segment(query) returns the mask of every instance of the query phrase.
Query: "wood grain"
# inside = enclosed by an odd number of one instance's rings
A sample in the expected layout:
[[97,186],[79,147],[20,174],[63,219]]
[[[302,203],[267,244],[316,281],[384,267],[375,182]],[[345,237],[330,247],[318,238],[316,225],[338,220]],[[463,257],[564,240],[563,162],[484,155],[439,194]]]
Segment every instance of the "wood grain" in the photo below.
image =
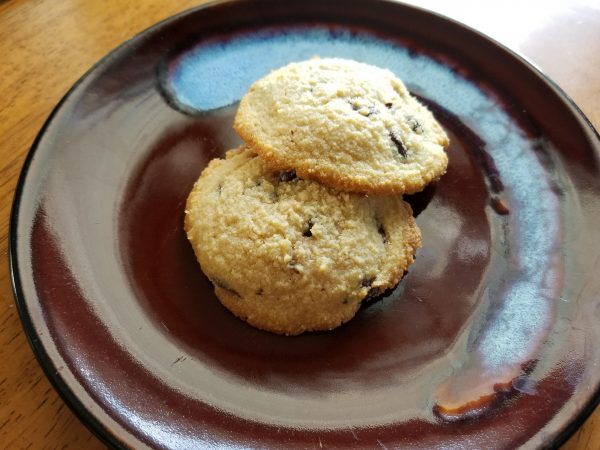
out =
[[[31,144],[49,113],[72,84],[94,63],[117,45],[160,20],[200,3],[196,1],[139,0],[131,3],[120,0],[9,0],[0,3],[0,137],[0,337],[0,446],[4,448],[103,448],[102,444],[79,422],[51,387],[35,359],[24,334],[13,302],[7,258],[7,235],[12,197],[22,163]],[[433,0],[421,3],[463,20],[521,51],[539,65],[563,87],[579,104],[595,126],[600,129],[600,77],[597,69],[600,65],[600,9],[589,1],[559,2],[562,9],[555,9],[553,14],[536,14],[532,8],[530,21],[504,30],[495,26],[499,19],[487,9],[501,2],[481,2],[483,6],[466,1],[447,2]],[[563,448],[567,450],[600,450],[600,411],[597,410]]]
[[0,54],[3,60],[0,67],[0,246],[2,253],[0,260],[0,359],[2,366],[0,377],[0,447],[9,449],[32,448],[80,448],[92,449],[104,447],[77,419],[52,388],[35,359],[23,332],[12,297],[6,252],[9,215],[13,193],[22,163],[35,137],[51,110],[74,82],[101,57],[124,41],[160,20],[200,3],[196,1],[165,2],[160,0],[127,2],[116,0],[89,1],[85,0],[13,0],[0,4]]

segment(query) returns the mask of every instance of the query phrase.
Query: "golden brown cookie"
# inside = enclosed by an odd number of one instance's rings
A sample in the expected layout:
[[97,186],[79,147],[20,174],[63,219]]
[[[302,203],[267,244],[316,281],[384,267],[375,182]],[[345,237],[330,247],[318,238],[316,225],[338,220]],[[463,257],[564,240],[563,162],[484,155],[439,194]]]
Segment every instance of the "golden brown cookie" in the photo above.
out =
[[272,167],[279,170],[294,170],[302,178],[315,180],[343,191],[383,194],[418,192],[445,173],[448,160],[444,149],[448,144],[447,136],[430,111],[409,94],[403,83],[388,70],[349,60],[330,58],[293,63],[272,72],[252,85],[248,93],[242,98],[235,120],[234,127],[243,140]]
[[237,316],[255,326],[272,332],[291,335],[313,330],[329,330],[347,321],[355,315],[362,300],[396,285],[413,259],[414,253],[420,245],[420,235],[409,205],[396,196],[371,197],[337,191],[313,181],[300,179],[292,172],[277,172],[269,168],[261,158],[247,148],[228,152],[226,159],[213,160],[203,172],[189,196],[186,207],[185,228],[203,271],[215,286],[215,292],[222,303]]

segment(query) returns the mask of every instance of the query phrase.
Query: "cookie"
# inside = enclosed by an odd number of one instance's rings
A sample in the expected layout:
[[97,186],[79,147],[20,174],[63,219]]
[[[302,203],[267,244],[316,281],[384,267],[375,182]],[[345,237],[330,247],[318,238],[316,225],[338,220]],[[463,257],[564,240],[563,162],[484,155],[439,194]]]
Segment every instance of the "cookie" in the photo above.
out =
[[226,308],[255,327],[281,334],[293,335],[308,331],[332,329],[353,318],[364,298],[375,296],[398,283],[420,245],[420,234],[409,206],[397,196],[383,196],[373,197],[336,191],[317,182],[301,179],[292,171],[277,172],[268,167],[264,161],[250,150],[243,148],[228,152],[226,159],[212,160],[194,186],[186,204],[185,229],[203,271],[215,286],[215,293]]
[[340,190],[375,194],[408,193],[418,192],[445,173],[448,159],[444,149],[449,143],[447,135],[428,109],[411,96],[401,81],[388,70],[349,60],[330,58],[293,63],[274,71],[253,84],[241,101],[235,119],[234,128],[246,143],[274,168],[280,170],[293,170],[302,178],[315,180]]

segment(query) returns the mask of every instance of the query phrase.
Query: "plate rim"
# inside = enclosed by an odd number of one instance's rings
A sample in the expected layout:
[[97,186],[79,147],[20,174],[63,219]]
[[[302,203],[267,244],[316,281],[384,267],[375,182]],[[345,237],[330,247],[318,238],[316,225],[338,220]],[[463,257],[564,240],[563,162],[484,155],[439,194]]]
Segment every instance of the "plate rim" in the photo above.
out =
[[[55,390],[80,421],[102,442],[113,449],[125,449],[130,448],[112,432],[91,412],[71,389],[57,370],[36,330],[22,285],[18,260],[18,237],[19,215],[27,178],[32,163],[41,142],[57,114],[78,88],[94,74],[99,67],[106,64],[133,45],[136,41],[185,16],[200,13],[203,9],[249,2],[244,0],[211,0],[198,6],[192,7],[161,20],[133,35],[111,50],[92,65],[65,93],[53,108],[37,134],[24,160],[15,188],[9,218],[8,243],[7,253],[11,286],[15,303],[24,333],[38,363]],[[481,39],[486,40],[514,58],[537,76],[541,81],[546,82],[563,102],[572,108],[575,116],[583,122],[596,140],[600,149],[600,134],[582,110],[568,94],[540,68],[526,56],[478,30],[446,15],[415,5],[393,0],[375,0],[381,4],[385,4],[392,8],[396,7],[417,10],[424,14],[434,16],[466,30]],[[578,413],[554,434],[548,448],[557,449],[563,444],[577,431],[600,404],[600,383],[591,396],[579,409]],[[148,446],[135,435],[130,435],[139,445]],[[349,0],[350,3],[365,3],[369,0]],[[261,3],[277,0],[256,0]]]

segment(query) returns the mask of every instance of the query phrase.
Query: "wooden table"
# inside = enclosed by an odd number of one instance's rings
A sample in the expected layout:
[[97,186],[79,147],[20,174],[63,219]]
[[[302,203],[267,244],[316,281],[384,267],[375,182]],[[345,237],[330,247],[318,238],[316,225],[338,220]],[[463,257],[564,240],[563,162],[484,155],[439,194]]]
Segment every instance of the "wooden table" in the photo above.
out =
[[[195,0],[138,0],[131,2],[115,0],[0,0],[0,204],[0,247],[3,255],[0,261],[0,442],[4,448],[103,448],[102,444],[81,424],[53,390],[35,359],[23,332],[13,301],[6,253],[10,210],[13,194],[21,166],[34,138],[51,110],[71,85],[94,63],[115,46],[158,21],[202,2]],[[528,57],[560,85],[577,103],[595,126],[600,130],[600,0],[580,0],[552,2],[499,1],[487,2],[423,0],[419,4],[458,19],[485,32]],[[600,450],[600,409],[597,410],[563,448],[570,450]]]

